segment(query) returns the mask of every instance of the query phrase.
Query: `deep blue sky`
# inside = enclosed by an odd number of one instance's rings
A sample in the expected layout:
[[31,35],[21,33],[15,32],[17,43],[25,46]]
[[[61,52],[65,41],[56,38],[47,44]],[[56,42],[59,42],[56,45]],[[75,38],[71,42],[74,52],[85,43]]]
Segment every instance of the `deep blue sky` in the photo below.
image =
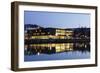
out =
[[82,14],[78,13],[71,13],[57,12],[49,12],[35,11],[24,11],[24,23],[27,24],[38,24],[39,26],[46,27],[62,28],[70,28],[85,27],[90,27],[90,14],[86,14],[80,13]]

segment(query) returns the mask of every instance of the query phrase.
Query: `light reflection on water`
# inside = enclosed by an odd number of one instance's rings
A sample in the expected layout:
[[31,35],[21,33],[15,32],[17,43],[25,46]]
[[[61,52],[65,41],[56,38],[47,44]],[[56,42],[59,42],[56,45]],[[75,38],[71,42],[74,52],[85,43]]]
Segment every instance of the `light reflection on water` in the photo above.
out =
[[25,51],[24,55],[25,53],[24,60],[25,61],[37,61],[52,60],[57,60],[72,59],[85,59],[90,58],[90,44],[88,43],[55,43],[57,44],[53,43],[52,44],[48,43],[50,44],[32,44],[27,46],[26,44],[25,47]]

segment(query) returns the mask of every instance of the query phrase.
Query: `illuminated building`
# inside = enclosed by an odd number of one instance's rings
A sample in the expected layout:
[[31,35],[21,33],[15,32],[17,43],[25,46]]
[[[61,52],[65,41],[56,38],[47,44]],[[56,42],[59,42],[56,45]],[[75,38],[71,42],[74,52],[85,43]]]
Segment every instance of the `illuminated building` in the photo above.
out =
[[72,38],[73,34],[73,30],[69,29],[65,29],[51,28],[38,28],[40,27],[33,29],[32,28],[28,28],[25,32],[25,39],[68,39]]
[[[64,41],[69,40],[75,40],[75,42],[77,37],[80,41],[80,37],[82,39],[90,39],[90,28],[68,28],[64,29],[56,28],[47,28],[41,27],[37,25],[31,25],[27,26],[29,25],[25,26],[24,30],[25,46],[25,50],[28,54],[32,51],[34,51],[33,53],[37,54],[40,55],[38,54],[45,52],[43,53],[47,53],[54,52],[52,53],[58,52],[69,51],[73,50],[73,45],[74,47],[73,43],[64,43]],[[43,43],[40,44],[40,42],[36,43],[36,41],[41,41],[39,40],[43,40]],[[50,42],[44,44],[45,41],[50,41]],[[81,47],[85,45],[82,44],[78,47]],[[55,43],[53,42],[52,44],[51,41],[56,41]],[[30,41],[33,43],[29,44],[31,43],[26,41]],[[56,42],[60,40],[60,43]],[[77,48],[77,43],[76,46]]]

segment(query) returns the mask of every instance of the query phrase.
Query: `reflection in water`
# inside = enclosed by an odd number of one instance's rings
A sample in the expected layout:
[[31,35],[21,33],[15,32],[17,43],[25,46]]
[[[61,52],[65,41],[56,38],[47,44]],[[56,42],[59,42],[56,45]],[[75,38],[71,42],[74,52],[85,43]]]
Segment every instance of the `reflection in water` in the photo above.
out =
[[80,52],[88,51],[89,53],[90,49],[90,43],[50,43],[52,44],[48,43],[50,44],[37,44],[25,45],[25,55],[34,55],[47,54],[52,54],[65,52],[74,51],[82,51]]
[[25,62],[30,61],[38,61],[53,60],[66,60],[71,59],[69,60],[74,59],[89,59],[90,57],[90,43],[85,43],[87,42],[83,43],[56,43],[42,44],[37,44],[25,45],[24,60]]

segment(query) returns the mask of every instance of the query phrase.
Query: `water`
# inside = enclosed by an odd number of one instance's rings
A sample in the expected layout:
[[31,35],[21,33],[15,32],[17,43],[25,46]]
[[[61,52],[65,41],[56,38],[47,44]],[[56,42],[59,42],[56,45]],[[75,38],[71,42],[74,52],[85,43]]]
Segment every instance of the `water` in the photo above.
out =
[[57,60],[65,60],[80,59],[89,59],[90,57],[90,44],[88,43],[51,43],[53,44],[48,43],[50,44],[32,44],[29,46],[26,45],[25,48],[24,60],[25,62],[32,61],[42,61]]
[[74,51],[75,52],[71,51],[69,52],[64,52],[50,55],[46,54],[34,55],[27,55],[24,57],[25,61],[38,61],[51,60],[62,60],[75,59],[85,59],[90,58],[90,53],[88,52],[86,52]]

